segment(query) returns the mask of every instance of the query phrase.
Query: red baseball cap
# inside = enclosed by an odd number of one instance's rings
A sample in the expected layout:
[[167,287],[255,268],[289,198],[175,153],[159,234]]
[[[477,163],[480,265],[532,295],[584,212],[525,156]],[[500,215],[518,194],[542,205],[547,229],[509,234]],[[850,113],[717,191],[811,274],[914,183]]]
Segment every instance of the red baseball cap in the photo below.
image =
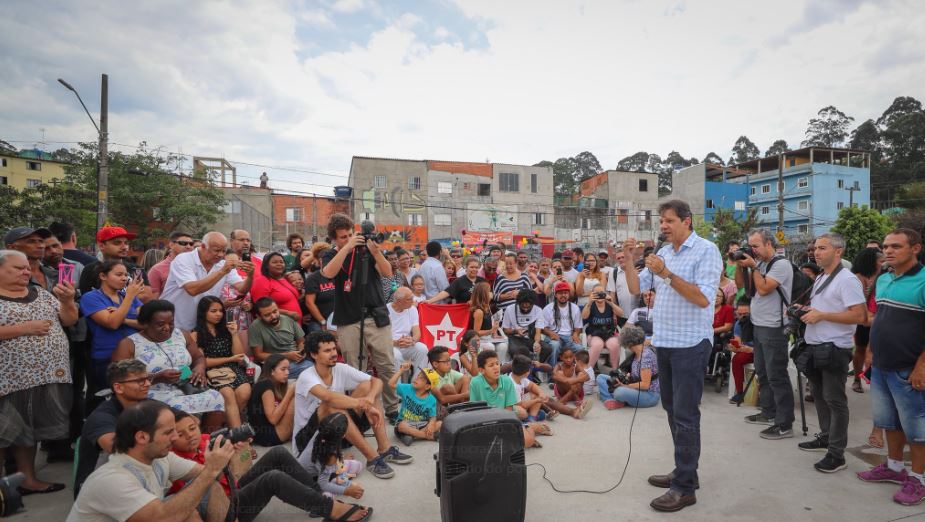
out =
[[125,228],[116,226],[104,226],[97,232],[96,236],[97,242],[103,242],[120,237],[124,237],[130,240],[135,239],[138,235],[128,232]]
[[563,281],[559,281],[554,287],[554,293],[557,293],[561,291],[566,291],[570,292],[571,290],[569,283]]
[[574,251],[570,249],[567,249],[562,252],[562,258],[566,257],[573,258],[575,257]]

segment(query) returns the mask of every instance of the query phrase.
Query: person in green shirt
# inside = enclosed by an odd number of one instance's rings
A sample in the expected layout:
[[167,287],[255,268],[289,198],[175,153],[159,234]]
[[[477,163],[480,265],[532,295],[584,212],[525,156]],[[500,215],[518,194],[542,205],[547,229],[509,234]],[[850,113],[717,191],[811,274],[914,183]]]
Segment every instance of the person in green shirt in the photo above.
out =
[[299,252],[304,248],[304,239],[299,233],[293,233],[288,235],[286,242],[286,245],[290,252],[289,254],[283,255],[283,257],[285,264],[285,271],[299,270],[301,268],[299,265]]
[[[477,357],[477,363],[480,374],[471,380],[469,390],[470,400],[474,402],[483,401],[492,407],[502,408],[513,412],[513,406],[519,402],[514,383],[508,375],[501,375],[501,366],[497,353],[493,350],[482,350]],[[528,425],[524,425],[524,448],[541,447],[536,438],[533,428]]]

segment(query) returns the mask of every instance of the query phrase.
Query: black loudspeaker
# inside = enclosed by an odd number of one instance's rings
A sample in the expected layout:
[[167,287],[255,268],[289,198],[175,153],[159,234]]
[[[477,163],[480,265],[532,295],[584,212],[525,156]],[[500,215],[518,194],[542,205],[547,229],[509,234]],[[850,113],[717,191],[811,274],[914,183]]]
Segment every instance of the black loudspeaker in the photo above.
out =
[[526,500],[526,472],[522,423],[512,411],[489,407],[483,402],[468,402],[449,407],[449,415],[444,419],[439,438],[439,453],[434,455],[436,462],[436,495],[440,497],[442,522],[523,522],[525,518]]

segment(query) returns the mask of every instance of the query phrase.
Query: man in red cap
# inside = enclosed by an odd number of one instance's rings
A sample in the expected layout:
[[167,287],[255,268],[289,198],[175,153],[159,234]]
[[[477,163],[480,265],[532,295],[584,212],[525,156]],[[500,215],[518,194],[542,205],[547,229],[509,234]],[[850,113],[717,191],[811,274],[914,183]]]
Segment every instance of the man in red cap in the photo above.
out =
[[558,359],[559,352],[564,348],[569,347],[576,351],[583,349],[580,336],[584,326],[581,314],[581,309],[575,304],[570,302],[571,292],[571,287],[567,282],[561,281],[554,286],[555,301],[547,304],[543,311],[545,327],[543,331],[552,349],[550,364],[555,365]]
[[[118,260],[122,261],[131,277],[141,276],[145,284],[145,290],[137,296],[143,303],[152,299],[152,294],[147,275],[141,267],[136,266],[128,256],[130,249],[130,240],[135,239],[137,234],[128,232],[125,228],[117,226],[105,226],[96,233],[98,250],[102,255],[103,261]],[[99,281],[99,267],[101,263],[99,261],[85,266],[79,281],[79,287],[81,294],[85,294],[97,286]]]

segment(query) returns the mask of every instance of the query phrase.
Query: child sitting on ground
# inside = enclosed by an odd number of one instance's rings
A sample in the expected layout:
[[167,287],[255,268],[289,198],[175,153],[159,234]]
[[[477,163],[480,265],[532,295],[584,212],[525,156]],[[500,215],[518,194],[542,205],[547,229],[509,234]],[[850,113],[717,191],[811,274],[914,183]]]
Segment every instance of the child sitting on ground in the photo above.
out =
[[520,402],[515,408],[519,418],[529,421],[541,421],[545,419],[552,419],[560,413],[580,419],[583,414],[581,408],[576,408],[563,404],[556,400],[548,397],[537,384],[529,379],[531,368],[533,361],[523,354],[517,354],[511,364],[511,378],[515,385]]
[[466,331],[463,336],[458,354],[459,362],[461,366],[470,377],[476,377],[479,373],[476,359],[480,346],[480,337],[476,331],[471,329]]
[[412,363],[402,363],[399,370],[390,378],[388,385],[395,390],[401,401],[395,428],[395,436],[409,447],[415,439],[428,440],[436,440],[441,424],[437,419],[437,398],[430,392],[437,384],[439,380],[437,372],[430,368],[424,368],[416,375],[411,384],[397,382],[403,373],[412,369]]
[[[513,411],[515,405],[519,402],[513,381],[509,376],[501,374],[501,367],[497,353],[492,350],[483,350],[478,354],[477,363],[481,373],[470,382],[470,401],[483,401],[492,407],[501,408]],[[533,427],[529,425],[524,425],[524,448],[541,447],[536,438]]]
[[325,496],[345,495],[360,499],[363,495],[364,489],[355,479],[363,467],[362,463],[354,459],[352,454],[344,454],[341,450],[348,427],[347,416],[339,412],[328,415],[320,420],[317,431],[304,450],[309,453],[311,459],[309,468],[305,468],[311,473],[317,474],[318,483]]
[[553,372],[554,391],[557,399],[564,404],[574,401],[581,407],[590,408],[586,403],[593,402],[584,400],[584,390],[583,383],[589,378],[587,373],[578,370],[576,363],[575,354],[571,347],[565,347],[559,356],[559,360]]
[[438,382],[432,391],[438,402],[438,420],[441,416],[440,412],[448,405],[467,401],[469,397],[469,389],[470,377],[451,368],[451,359],[448,348],[444,346],[435,346],[428,353],[428,361],[438,375]]
[[588,375],[588,379],[583,382],[582,385],[583,397],[594,397],[594,390],[596,383],[594,370],[590,365],[590,354],[587,350],[583,350],[576,351],[575,355],[576,363],[578,372],[583,372]]

